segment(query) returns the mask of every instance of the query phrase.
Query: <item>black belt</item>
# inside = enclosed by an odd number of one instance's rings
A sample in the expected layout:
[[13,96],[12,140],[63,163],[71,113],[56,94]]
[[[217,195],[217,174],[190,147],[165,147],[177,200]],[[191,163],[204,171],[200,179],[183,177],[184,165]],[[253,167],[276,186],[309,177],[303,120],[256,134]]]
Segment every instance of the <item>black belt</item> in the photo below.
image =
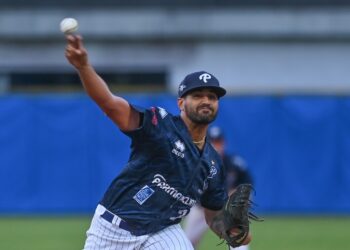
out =
[[[132,227],[125,221],[119,217],[115,215],[107,210],[105,210],[105,212],[100,216],[104,219],[112,224],[115,224],[119,226],[119,228],[120,228],[129,232],[136,236],[143,235],[141,234],[140,234],[139,230],[136,229]],[[113,221],[114,219],[115,221],[115,222]]]

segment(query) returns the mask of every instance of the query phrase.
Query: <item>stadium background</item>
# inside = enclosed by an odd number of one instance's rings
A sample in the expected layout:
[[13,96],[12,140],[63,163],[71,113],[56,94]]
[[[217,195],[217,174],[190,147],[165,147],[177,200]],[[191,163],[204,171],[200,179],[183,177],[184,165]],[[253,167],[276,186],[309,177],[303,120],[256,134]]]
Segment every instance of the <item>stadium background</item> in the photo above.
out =
[[[228,151],[241,154],[247,161],[256,183],[256,212],[267,216],[271,220],[256,227],[256,244],[252,249],[274,249],[271,245],[264,248],[260,242],[277,241],[270,235],[280,231],[280,238],[293,235],[293,224],[299,221],[303,224],[317,217],[321,226],[313,226],[278,249],[285,249],[305,235],[314,239],[308,247],[301,246],[290,249],[310,250],[323,240],[335,245],[344,240],[349,223],[350,205],[350,115],[350,73],[349,69],[350,47],[350,1],[343,0],[331,1],[209,1],[122,1],[47,1],[35,0],[29,1],[0,1],[0,127],[0,226],[1,234],[0,249],[23,249],[14,243],[18,239],[44,229],[54,241],[46,247],[45,242],[29,243],[37,237],[29,237],[26,249],[53,249],[77,249],[67,239],[75,238],[79,247],[93,210],[108,184],[124,165],[128,156],[128,141],[83,93],[76,75],[64,58],[65,41],[57,26],[63,17],[72,16],[78,19],[92,62],[110,85],[113,91],[121,90],[121,95],[131,102],[143,106],[161,106],[174,113],[178,112],[175,104],[177,83],[189,72],[204,69],[216,75],[230,94],[222,100],[220,114],[215,124],[222,126],[228,138]],[[76,221],[78,230],[61,238],[53,237],[57,222],[63,220]],[[334,237],[326,237],[316,229],[331,227],[334,221],[339,223]],[[21,222],[32,222],[27,231]],[[348,245],[337,245],[339,250],[346,249]],[[283,230],[278,230],[278,223],[285,225]],[[43,217],[49,222],[41,225]],[[58,242],[69,245],[57,247]],[[89,216],[81,220],[81,215]]]

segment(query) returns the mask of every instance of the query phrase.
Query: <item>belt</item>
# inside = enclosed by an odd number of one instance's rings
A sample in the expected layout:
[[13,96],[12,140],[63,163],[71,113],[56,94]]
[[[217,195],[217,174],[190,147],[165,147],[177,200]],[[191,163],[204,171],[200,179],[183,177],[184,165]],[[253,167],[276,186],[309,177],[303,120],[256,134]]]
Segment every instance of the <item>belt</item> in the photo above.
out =
[[133,234],[134,235],[139,235],[139,234],[138,230],[135,230],[135,228],[133,228],[125,221],[116,215],[107,210],[105,210],[100,216],[105,220],[111,223],[116,225],[120,227],[119,228],[123,229]]

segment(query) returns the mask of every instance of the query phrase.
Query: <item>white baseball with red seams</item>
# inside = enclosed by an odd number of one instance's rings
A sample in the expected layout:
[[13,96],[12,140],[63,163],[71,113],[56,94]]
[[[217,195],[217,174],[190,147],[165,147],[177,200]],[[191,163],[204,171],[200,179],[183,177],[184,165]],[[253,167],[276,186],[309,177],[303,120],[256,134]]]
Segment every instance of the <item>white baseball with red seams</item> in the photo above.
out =
[[62,32],[66,34],[69,34],[74,32],[77,31],[78,27],[78,23],[76,19],[72,18],[65,18],[61,21],[60,26],[61,33]]

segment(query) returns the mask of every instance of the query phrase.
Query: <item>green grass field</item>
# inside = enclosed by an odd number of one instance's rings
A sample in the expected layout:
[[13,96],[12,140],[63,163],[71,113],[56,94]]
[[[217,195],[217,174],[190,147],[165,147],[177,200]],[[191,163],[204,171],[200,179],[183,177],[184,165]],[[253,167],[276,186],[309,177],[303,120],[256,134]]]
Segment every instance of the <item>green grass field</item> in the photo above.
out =
[[[350,217],[266,217],[265,222],[252,224],[253,241],[250,250],[350,250]],[[0,217],[0,250],[71,250],[82,249],[83,243],[85,239],[85,233],[90,223],[90,217],[20,217],[16,218],[10,217]],[[227,249],[225,244],[217,246],[220,241],[214,234],[208,231],[198,250]]]

